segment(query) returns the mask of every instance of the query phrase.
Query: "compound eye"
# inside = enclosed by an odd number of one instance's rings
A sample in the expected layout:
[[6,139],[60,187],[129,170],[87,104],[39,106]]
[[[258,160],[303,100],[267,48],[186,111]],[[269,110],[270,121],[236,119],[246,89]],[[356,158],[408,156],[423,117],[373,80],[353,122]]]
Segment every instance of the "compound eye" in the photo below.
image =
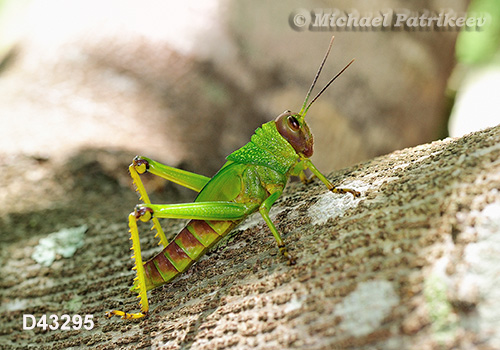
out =
[[287,121],[290,128],[294,131],[298,131],[300,129],[300,125],[297,119],[293,116],[288,116]]

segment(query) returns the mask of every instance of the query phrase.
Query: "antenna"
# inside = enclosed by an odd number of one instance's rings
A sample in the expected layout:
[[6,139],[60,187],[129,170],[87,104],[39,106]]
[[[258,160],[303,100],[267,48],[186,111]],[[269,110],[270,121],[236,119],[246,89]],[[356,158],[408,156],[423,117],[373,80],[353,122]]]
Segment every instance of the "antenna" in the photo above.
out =
[[[331,50],[335,36],[332,36],[329,46],[323,59],[316,74],[310,87],[307,93],[302,107],[298,115],[302,115],[306,106],[311,93],[318,79],[324,65]],[[305,111],[307,112],[308,107]]]
[[356,60],[354,59],[352,59],[345,67],[326,84],[323,88],[313,99],[309,104],[305,110],[303,115],[304,117],[310,107],[333,82],[337,78]]
[[334,40],[334,36],[331,37],[330,43],[323,59],[308,91],[302,107],[299,113],[300,116],[304,117],[311,106],[321,95],[347,68],[353,63],[355,59],[353,59],[323,87],[319,93],[315,96],[309,104],[307,104],[311,93],[317,81],[325,63],[331,50]]

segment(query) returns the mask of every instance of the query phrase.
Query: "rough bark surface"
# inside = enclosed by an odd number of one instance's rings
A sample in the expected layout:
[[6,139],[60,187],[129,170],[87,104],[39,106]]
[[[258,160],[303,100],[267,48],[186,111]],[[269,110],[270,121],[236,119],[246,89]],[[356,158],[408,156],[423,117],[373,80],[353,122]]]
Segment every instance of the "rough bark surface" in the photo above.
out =
[[[124,207],[133,208],[134,198],[93,159],[85,167],[58,175],[63,191],[51,194],[53,200],[41,210],[34,204],[31,212],[11,213],[0,221],[2,231],[0,297],[0,349],[62,349],[86,347],[100,349],[248,349],[499,349],[500,343],[500,126],[456,139],[447,139],[395,152],[335,173],[329,176],[336,184],[361,190],[361,198],[331,194],[317,181],[307,186],[292,182],[272,212],[272,217],[298,261],[297,265],[289,267],[277,251],[273,237],[258,215],[252,216],[236,230],[237,234],[204,258],[181,278],[149,293],[151,311],[148,318],[136,321],[104,318],[105,311],[115,308],[137,310],[136,297],[128,291],[133,277]],[[39,239],[52,231],[84,223],[89,227],[82,247],[70,258],[59,258],[49,267],[42,267],[30,258]],[[22,330],[23,314],[94,315],[95,328],[91,330]],[[12,159],[2,161],[2,180],[11,186],[19,176],[28,182],[34,176],[38,179],[33,191],[44,191],[43,161],[18,158],[14,172]],[[141,231],[145,258],[160,250],[144,224]],[[181,227],[181,222],[166,223],[171,234]],[[35,168],[43,174],[33,175]]]

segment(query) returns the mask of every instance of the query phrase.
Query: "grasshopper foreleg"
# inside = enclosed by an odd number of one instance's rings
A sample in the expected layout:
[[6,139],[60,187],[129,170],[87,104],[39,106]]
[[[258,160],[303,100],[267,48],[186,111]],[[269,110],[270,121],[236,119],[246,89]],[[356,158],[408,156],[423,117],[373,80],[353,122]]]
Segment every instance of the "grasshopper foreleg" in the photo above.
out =
[[[313,176],[315,176],[321,180],[327,187],[332,193],[336,193],[343,194],[350,193],[355,197],[359,197],[361,193],[357,191],[352,189],[335,187],[314,165],[310,160],[311,159],[305,159],[303,160],[304,164],[304,168],[306,168],[310,169],[313,174]],[[300,176],[301,179],[306,176],[302,173],[298,175]]]
[[346,188],[339,188],[334,186],[331,188],[328,189],[333,193],[337,193],[342,194],[351,193],[354,197],[358,197],[360,196],[360,192],[352,189]]

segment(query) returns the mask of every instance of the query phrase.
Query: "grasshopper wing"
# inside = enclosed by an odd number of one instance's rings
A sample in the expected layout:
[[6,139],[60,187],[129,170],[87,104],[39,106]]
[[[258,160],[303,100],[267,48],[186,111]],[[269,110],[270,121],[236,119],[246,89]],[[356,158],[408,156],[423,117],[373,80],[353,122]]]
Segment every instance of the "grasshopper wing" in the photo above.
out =
[[228,161],[210,181],[205,186],[198,195],[195,200],[196,202],[209,201],[233,201],[240,193],[242,189],[242,175],[248,166],[245,164]]

